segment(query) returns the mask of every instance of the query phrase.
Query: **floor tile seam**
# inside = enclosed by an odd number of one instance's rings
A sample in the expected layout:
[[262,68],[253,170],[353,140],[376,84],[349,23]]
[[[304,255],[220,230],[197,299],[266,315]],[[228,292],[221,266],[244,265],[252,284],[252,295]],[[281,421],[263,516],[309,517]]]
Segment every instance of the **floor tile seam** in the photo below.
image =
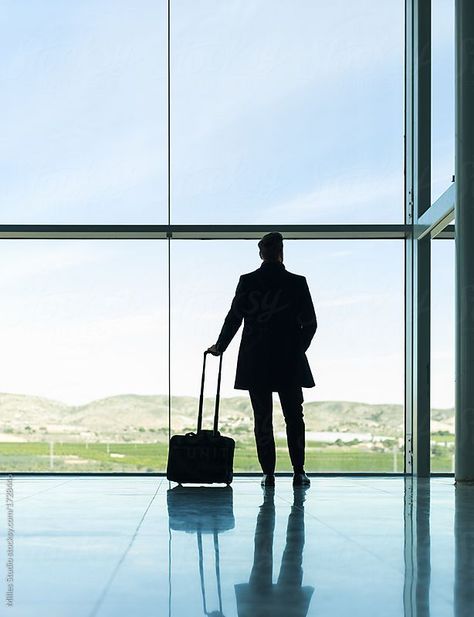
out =
[[27,499],[31,498],[49,491],[60,487],[71,482],[73,480],[69,479],[62,482],[53,486],[49,487],[48,487],[36,492],[22,497],[17,499],[14,499],[14,504],[18,503]]
[[356,486],[361,486],[361,485],[374,491],[377,492],[392,496],[396,495],[393,491],[389,491],[381,488],[379,487],[372,486],[363,481],[361,482],[353,485]]
[[[397,567],[392,565],[377,554],[372,551],[349,536],[346,535],[330,525],[324,522],[319,518],[308,511],[304,507],[298,506],[293,506],[294,507],[303,511],[304,513],[309,515],[312,519],[317,521],[320,524],[346,540],[348,542],[358,547],[361,551],[366,553],[370,555],[385,566],[392,570],[396,571],[399,574],[404,575],[404,571]],[[280,498],[289,505],[292,506],[291,502],[281,497]]]
[[108,592],[122,564],[125,560],[132,547],[147,514],[150,509],[163,482],[162,478],[155,492],[151,498],[142,516],[130,541],[122,555],[118,561],[103,589],[96,601],[88,617],[94,617],[98,614]]
[[[36,492],[25,496],[18,499],[14,500],[14,503],[16,503],[35,496],[42,493],[49,491],[64,485],[72,483],[74,481],[81,480],[85,480],[89,481],[91,478],[81,478],[75,477],[73,478],[69,478],[63,482]],[[161,486],[163,482],[163,478],[160,478],[159,486]]]

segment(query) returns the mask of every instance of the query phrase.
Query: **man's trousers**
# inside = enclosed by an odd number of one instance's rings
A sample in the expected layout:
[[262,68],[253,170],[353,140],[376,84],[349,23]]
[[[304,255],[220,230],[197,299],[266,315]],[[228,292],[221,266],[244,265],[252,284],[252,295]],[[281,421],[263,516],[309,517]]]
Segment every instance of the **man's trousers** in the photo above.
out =
[[[254,413],[255,429],[254,429],[259,462],[264,474],[274,474],[276,462],[276,456],[272,417],[273,407],[272,391],[266,388],[258,387],[249,388],[249,393]],[[287,440],[290,458],[295,473],[301,473],[304,468],[305,446],[305,426],[303,416],[303,395],[301,386],[289,386],[278,390],[279,397],[286,425]]]

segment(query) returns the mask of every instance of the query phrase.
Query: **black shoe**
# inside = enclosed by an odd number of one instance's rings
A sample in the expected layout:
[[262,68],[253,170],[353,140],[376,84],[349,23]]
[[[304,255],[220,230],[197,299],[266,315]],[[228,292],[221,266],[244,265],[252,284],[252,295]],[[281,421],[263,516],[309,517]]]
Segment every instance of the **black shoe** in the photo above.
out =
[[264,474],[262,479],[261,482],[261,486],[264,487],[274,487],[275,485],[275,476],[272,474]]
[[309,487],[311,483],[309,478],[304,471],[303,473],[295,473],[293,477],[293,486],[296,486]]

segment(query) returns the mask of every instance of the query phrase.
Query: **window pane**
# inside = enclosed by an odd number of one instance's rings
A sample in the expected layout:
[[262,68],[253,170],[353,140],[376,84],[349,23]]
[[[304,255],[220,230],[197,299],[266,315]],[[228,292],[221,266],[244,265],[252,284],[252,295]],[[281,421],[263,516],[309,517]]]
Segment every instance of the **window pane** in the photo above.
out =
[[455,240],[439,239],[431,242],[432,268],[431,307],[432,305],[431,322],[431,447],[432,452],[431,465],[434,472],[449,472],[454,471],[454,449],[455,427],[454,410],[455,406],[454,351],[454,327],[455,321],[454,312]]
[[431,158],[432,168],[432,201],[436,200],[451,184],[454,171],[455,102],[455,55],[454,32],[454,0],[432,0],[432,92],[431,115],[432,154]]
[[[319,326],[308,356],[318,386],[304,390],[307,437],[307,469],[311,471],[403,471],[404,324],[403,319],[403,241],[314,241],[285,242],[285,263],[288,270],[306,276],[314,300]],[[232,299],[239,275],[254,269],[260,265],[255,241],[177,241],[172,242],[172,423],[172,433],[195,430],[203,351],[215,342]],[[221,416],[221,431],[237,440],[235,471],[259,471],[255,453],[252,412],[247,392],[233,389],[238,348],[241,335],[240,329],[223,357]],[[278,470],[288,470],[290,466],[286,447],[283,421],[276,393],[274,423],[278,444]],[[208,362],[206,425],[211,426],[212,407],[216,384],[217,359],[212,357]]]
[[0,77],[2,85],[0,112],[2,120],[0,146],[0,223],[124,223],[163,223],[167,220],[166,121],[166,0],[77,0],[68,3],[61,0],[24,1],[7,0],[1,3],[0,26]]
[[171,90],[172,222],[177,223],[324,223],[401,222],[403,218],[403,140],[404,2],[400,0],[363,0],[359,2],[302,0],[296,4],[287,0],[260,0],[252,2],[241,0],[176,0],[172,3],[171,26]]
[[0,343],[0,470],[92,471],[159,470],[165,467],[168,432],[167,361],[167,242],[155,241],[67,241],[3,240],[0,246],[2,268],[0,272],[1,304]]

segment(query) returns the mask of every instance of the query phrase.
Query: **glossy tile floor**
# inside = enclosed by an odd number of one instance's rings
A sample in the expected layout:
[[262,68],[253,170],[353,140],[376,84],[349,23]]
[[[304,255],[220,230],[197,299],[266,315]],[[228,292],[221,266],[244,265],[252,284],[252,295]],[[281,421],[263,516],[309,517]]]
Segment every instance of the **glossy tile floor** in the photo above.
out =
[[293,491],[289,478],[278,478],[276,490],[263,492],[256,479],[236,479],[232,490],[217,488],[172,488],[166,480],[159,478],[1,477],[0,589],[3,615],[40,617],[117,616],[201,617],[206,614],[229,617],[378,616],[474,616],[474,487],[454,487],[451,477],[426,481],[397,478],[314,478],[309,491]]

